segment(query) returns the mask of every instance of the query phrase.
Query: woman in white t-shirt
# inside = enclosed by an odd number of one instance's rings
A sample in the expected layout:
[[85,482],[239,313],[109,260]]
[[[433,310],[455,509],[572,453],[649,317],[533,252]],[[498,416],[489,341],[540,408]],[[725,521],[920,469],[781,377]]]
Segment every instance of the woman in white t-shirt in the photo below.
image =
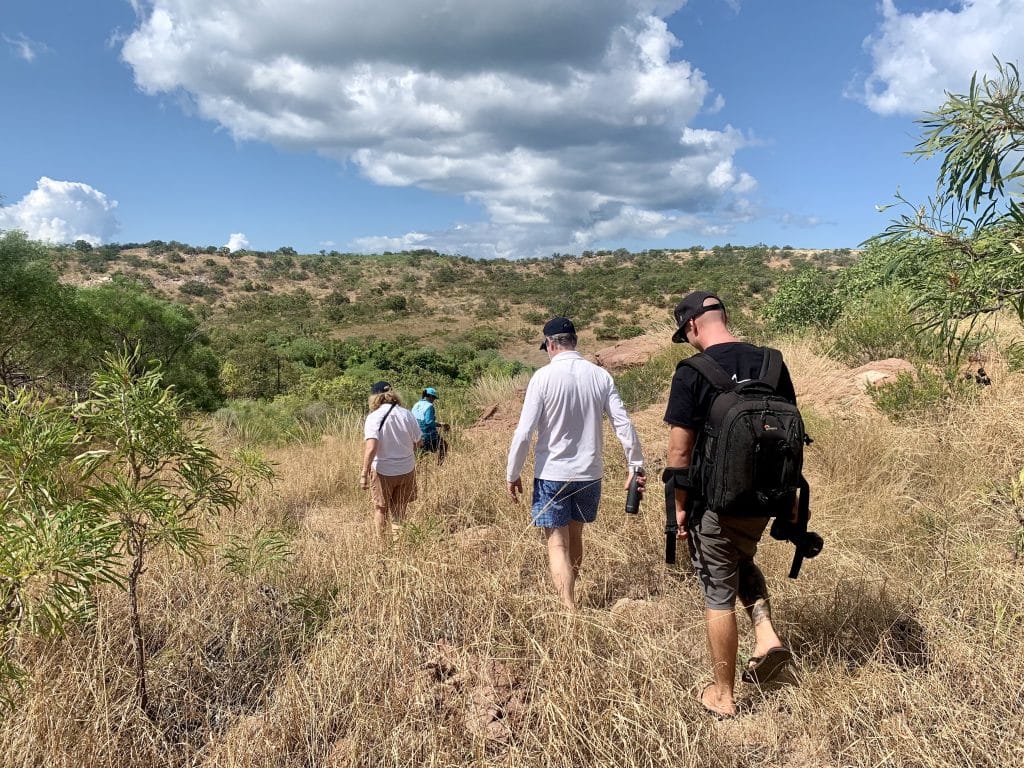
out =
[[369,406],[370,411],[364,425],[365,448],[359,487],[370,490],[374,509],[374,522],[377,533],[383,541],[389,522],[393,535],[404,520],[408,504],[416,499],[415,454],[421,439],[419,423],[410,411],[404,408],[399,397],[385,380],[372,385]]

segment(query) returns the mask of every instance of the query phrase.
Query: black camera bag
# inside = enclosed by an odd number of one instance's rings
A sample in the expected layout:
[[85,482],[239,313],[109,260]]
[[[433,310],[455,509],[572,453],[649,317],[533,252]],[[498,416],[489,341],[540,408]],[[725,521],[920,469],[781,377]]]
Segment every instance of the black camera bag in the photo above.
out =
[[801,482],[804,445],[808,442],[802,418],[796,406],[776,393],[784,362],[778,349],[765,348],[764,362],[758,378],[738,383],[716,362],[705,354],[695,355],[679,363],[691,367],[710,383],[715,392],[704,428],[697,436],[692,474],[695,489],[707,508],[721,515],[744,516],[771,516],[790,513],[795,493]]

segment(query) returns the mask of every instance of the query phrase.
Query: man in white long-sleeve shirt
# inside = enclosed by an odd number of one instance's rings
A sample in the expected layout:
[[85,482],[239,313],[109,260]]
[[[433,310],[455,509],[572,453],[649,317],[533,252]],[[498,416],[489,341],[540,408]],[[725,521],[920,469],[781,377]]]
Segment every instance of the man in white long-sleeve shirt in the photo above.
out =
[[596,519],[600,498],[603,469],[603,417],[607,414],[623,447],[632,472],[644,463],[638,437],[608,372],[584,359],[576,350],[577,338],[574,324],[565,317],[555,317],[544,326],[542,349],[547,351],[550,362],[535,373],[529,383],[522,412],[509,452],[506,475],[508,491],[514,501],[524,491],[520,475],[528,453],[532,432],[538,432],[534,461],[534,480],[531,515],[533,524],[545,530],[550,572],[561,601],[570,610],[575,607],[575,583],[583,558],[583,526]]

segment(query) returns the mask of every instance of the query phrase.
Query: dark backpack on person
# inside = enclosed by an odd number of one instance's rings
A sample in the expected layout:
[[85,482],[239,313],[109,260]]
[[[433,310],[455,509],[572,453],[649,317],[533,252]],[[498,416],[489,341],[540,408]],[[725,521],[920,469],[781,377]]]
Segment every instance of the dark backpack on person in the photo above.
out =
[[691,480],[694,489],[706,508],[722,515],[741,516],[771,516],[790,512],[796,490],[801,484],[804,445],[809,443],[802,418],[795,404],[777,394],[783,364],[781,352],[765,347],[764,361],[758,378],[737,383],[718,363],[705,354],[695,355],[679,363],[691,367],[710,383],[715,392],[703,429],[697,436]]

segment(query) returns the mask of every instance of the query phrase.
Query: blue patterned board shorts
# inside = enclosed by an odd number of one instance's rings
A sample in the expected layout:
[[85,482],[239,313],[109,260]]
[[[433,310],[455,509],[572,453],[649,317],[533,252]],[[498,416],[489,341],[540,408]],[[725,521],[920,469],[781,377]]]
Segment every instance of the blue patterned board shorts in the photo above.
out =
[[559,481],[534,478],[531,514],[533,525],[545,528],[558,528],[568,525],[571,520],[584,523],[591,523],[596,519],[601,492],[601,480]]

